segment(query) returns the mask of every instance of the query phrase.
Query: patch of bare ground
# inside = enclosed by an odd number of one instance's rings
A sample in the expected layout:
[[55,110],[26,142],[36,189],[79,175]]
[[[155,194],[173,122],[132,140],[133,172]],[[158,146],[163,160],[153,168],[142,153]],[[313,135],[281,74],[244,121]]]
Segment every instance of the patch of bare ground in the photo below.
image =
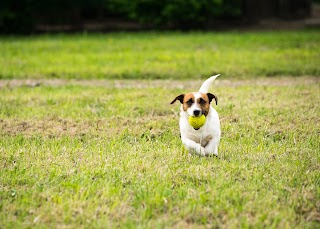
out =
[[44,137],[53,138],[67,136],[75,137],[78,136],[92,136],[90,137],[99,136],[103,136],[107,138],[111,138],[120,134],[126,129],[130,129],[139,135],[143,135],[143,130],[149,130],[152,137],[153,136],[161,135],[157,129],[153,128],[152,122],[160,119],[164,119],[166,117],[157,116],[143,119],[133,119],[118,117],[111,120],[92,120],[78,121],[67,119],[55,118],[51,118],[39,120],[32,119],[28,120],[20,120],[14,119],[12,120],[0,119],[0,136],[13,136],[20,135],[29,136],[40,135]]
[[[196,87],[201,84],[204,80],[192,80],[194,79],[186,80],[100,80],[96,79],[90,80],[75,80],[53,79],[13,79],[9,80],[0,80],[0,88],[32,87],[45,86],[49,86],[56,87],[68,85],[93,86],[97,86],[101,87],[121,89],[126,88],[134,88],[139,89],[148,88],[189,89]],[[307,85],[311,85],[316,83],[320,83],[320,77],[314,76],[292,77],[277,77],[267,78],[247,79],[243,80],[225,79],[224,80],[222,76],[215,82],[215,86],[227,87],[250,86],[284,86]]]
[[62,119],[56,119],[50,118],[45,120],[22,120],[24,121],[14,119],[12,120],[0,120],[0,125],[1,133],[0,135],[8,135],[13,136],[21,134],[27,136],[36,134],[40,134],[43,136],[51,137],[67,135],[72,136],[80,135],[79,136],[87,134],[92,131],[99,132],[100,128],[99,126],[99,122],[96,123],[92,122],[78,122],[70,120]]

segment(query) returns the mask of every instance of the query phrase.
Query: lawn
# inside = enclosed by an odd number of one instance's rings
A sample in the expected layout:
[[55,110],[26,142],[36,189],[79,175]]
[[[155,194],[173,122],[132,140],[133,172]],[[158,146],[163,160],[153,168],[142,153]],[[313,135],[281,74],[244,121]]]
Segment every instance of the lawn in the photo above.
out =
[[120,33],[98,34],[54,35],[43,35],[27,37],[0,37],[0,79],[17,78],[42,78],[87,79],[97,78],[104,79],[171,79],[202,78],[216,73],[220,73],[229,78],[250,78],[258,76],[271,76],[286,75],[290,76],[311,75],[320,75],[319,63],[320,55],[320,30],[311,30],[309,31],[272,32],[254,32],[202,33],[198,32],[184,33]]
[[[165,33],[137,34],[125,33],[101,35],[47,35],[28,37],[1,38],[0,70],[1,74],[0,89],[0,228],[217,228],[318,228],[320,224],[320,84],[318,60],[319,32],[313,31],[274,33]],[[189,155],[182,147],[179,135],[179,104],[169,105],[173,98],[182,93],[197,90],[208,73],[223,71],[210,90],[220,100],[215,107],[220,116],[222,137],[219,149],[220,157],[201,157]],[[210,66],[210,47],[217,47],[218,62]],[[100,47],[106,40],[113,46]],[[106,58],[111,58],[105,68],[103,63]],[[279,59],[271,60],[276,52]],[[144,62],[151,59],[149,68]],[[167,53],[167,62],[161,58]],[[186,58],[173,58],[185,54]],[[199,53],[193,53],[199,47]]]

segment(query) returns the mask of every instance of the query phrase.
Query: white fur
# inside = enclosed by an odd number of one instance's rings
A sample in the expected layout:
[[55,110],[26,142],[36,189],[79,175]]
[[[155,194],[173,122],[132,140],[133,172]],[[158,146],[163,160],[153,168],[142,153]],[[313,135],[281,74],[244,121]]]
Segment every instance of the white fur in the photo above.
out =
[[[180,123],[179,121],[181,135],[181,139],[183,143],[190,153],[194,152],[199,155],[203,156],[212,155],[212,154],[218,156],[218,145],[220,141],[221,132],[220,127],[220,122],[218,114],[216,110],[210,105],[209,111],[206,117],[206,121],[204,125],[200,129],[196,130],[188,124],[188,119],[190,115],[193,115],[193,111],[199,108],[195,102],[186,112],[183,109],[183,105],[181,105],[180,112]],[[200,91],[194,93],[195,98],[198,98],[202,95],[198,92],[207,93],[209,88],[211,84],[219,75],[215,75],[206,80],[202,85],[199,90]]]
[[219,76],[221,75],[219,74],[212,76],[209,78],[204,82],[203,83],[199,90],[199,92],[206,93],[208,93],[209,89],[209,88],[215,79]]

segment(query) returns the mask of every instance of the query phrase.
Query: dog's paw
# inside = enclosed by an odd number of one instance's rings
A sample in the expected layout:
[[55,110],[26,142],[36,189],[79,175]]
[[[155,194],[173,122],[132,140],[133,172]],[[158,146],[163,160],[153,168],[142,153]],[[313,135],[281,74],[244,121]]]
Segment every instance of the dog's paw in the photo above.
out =
[[204,147],[205,155],[208,156],[214,155],[218,157],[218,149],[217,148],[213,149],[209,148],[211,149],[205,148]]
[[197,144],[194,148],[190,148],[189,151],[191,154],[196,154],[201,156],[205,156],[206,155],[205,152],[205,148],[203,147],[199,144]]
[[199,154],[201,156],[205,156],[205,148],[199,144],[198,145],[196,152],[197,150],[197,154]]

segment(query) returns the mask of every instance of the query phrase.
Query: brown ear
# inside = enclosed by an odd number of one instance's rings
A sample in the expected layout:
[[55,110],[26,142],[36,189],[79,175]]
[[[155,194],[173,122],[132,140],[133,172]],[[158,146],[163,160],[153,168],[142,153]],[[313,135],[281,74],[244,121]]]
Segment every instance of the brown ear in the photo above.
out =
[[174,102],[178,100],[182,103],[183,103],[184,95],[185,94],[182,94],[178,96],[169,104],[171,104],[176,103]]
[[210,104],[212,100],[215,99],[216,104],[216,106],[218,102],[218,98],[214,95],[210,93],[207,93],[208,99],[209,97],[209,100]]

